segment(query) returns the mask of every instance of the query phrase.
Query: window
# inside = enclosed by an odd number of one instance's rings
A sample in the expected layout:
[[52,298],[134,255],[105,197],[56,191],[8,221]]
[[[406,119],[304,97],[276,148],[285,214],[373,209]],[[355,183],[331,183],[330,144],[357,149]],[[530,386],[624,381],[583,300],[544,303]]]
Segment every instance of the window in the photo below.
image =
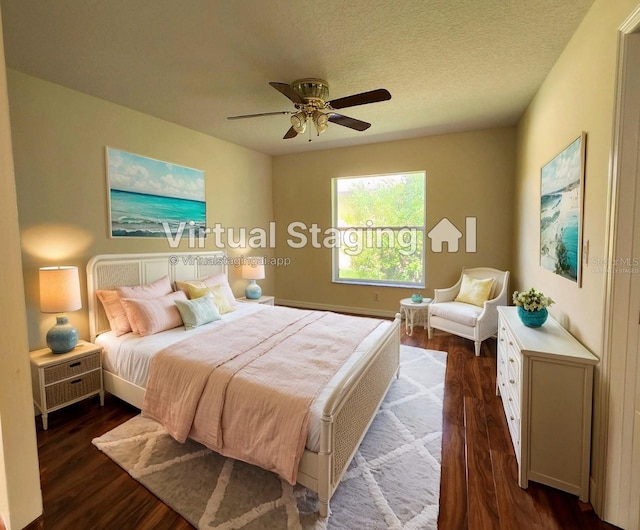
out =
[[424,288],[425,284],[424,245],[426,216],[425,212],[426,176],[424,171],[416,172],[360,177],[333,178],[332,183],[332,205],[333,225],[340,233],[340,238],[333,247],[333,282],[414,287]]

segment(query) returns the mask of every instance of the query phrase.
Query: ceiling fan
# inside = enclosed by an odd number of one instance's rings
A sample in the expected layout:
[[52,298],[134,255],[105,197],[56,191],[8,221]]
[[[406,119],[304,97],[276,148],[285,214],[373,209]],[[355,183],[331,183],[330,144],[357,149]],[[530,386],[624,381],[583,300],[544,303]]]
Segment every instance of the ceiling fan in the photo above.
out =
[[313,122],[318,135],[327,130],[329,122],[359,131],[363,131],[369,128],[372,124],[337,113],[334,110],[383,101],[391,99],[391,94],[385,89],[378,89],[328,101],[329,93],[329,86],[327,82],[321,79],[311,78],[297,80],[290,84],[278,82],[270,82],[269,84],[292,101],[295,107],[296,111],[280,111],[227,117],[231,120],[283,114],[290,115],[291,126],[282,139],[293,138],[300,134],[305,132],[308,122]]

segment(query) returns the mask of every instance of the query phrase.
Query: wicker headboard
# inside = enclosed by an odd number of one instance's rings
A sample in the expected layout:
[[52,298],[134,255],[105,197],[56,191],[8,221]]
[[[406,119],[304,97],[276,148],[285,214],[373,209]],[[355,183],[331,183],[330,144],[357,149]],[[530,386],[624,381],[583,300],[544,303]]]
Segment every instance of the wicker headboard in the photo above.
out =
[[96,296],[95,291],[102,289],[112,289],[119,286],[129,286],[147,284],[167,275],[172,283],[177,280],[188,280],[200,278],[220,273],[227,274],[227,259],[224,251],[205,252],[126,254],[108,254],[95,256],[87,263],[87,289],[90,333],[92,342],[99,334],[110,330],[109,323],[101,303]]

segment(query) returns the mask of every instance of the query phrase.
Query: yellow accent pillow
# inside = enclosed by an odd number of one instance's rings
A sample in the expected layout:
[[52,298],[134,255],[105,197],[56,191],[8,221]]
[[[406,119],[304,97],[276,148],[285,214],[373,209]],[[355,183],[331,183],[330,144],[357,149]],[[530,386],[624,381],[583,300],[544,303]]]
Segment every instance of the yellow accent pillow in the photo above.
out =
[[213,294],[214,304],[221,315],[235,310],[235,308],[229,303],[221,285],[211,286],[206,285],[203,281],[191,281],[186,283],[189,293],[189,299],[197,299],[209,293]]
[[199,298],[203,296],[209,292],[209,288],[201,281],[194,280],[193,281],[184,282],[184,286],[186,286],[188,294],[190,299],[194,299]]
[[481,307],[483,307],[484,302],[488,300],[494,280],[493,278],[481,279],[476,279],[470,276],[463,274],[460,290],[458,295],[455,299],[455,301],[467,303]]

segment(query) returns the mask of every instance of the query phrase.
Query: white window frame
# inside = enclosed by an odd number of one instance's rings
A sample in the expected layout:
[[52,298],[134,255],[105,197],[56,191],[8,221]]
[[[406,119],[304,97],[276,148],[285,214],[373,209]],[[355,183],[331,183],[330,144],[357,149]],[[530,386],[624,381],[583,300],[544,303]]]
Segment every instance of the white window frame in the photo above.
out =
[[[387,229],[395,230],[406,229],[413,229],[422,234],[422,245],[420,256],[422,267],[422,280],[418,282],[412,282],[388,280],[356,279],[344,279],[339,277],[339,263],[340,249],[337,245],[332,248],[332,283],[390,287],[402,287],[418,289],[424,289],[426,285],[426,214],[426,203],[427,183],[425,170],[414,170],[412,171],[397,172],[386,174],[380,174],[340,177],[333,177],[331,183],[331,205],[332,225],[334,229],[342,231],[350,229],[374,230],[378,229],[382,230]],[[349,179],[381,178],[409,174],[422,174],[424,194],[423,209],[423,218],[424,224],[420,226],[384,226],[348,227],[342,228],[338,226],[337,182]]]

